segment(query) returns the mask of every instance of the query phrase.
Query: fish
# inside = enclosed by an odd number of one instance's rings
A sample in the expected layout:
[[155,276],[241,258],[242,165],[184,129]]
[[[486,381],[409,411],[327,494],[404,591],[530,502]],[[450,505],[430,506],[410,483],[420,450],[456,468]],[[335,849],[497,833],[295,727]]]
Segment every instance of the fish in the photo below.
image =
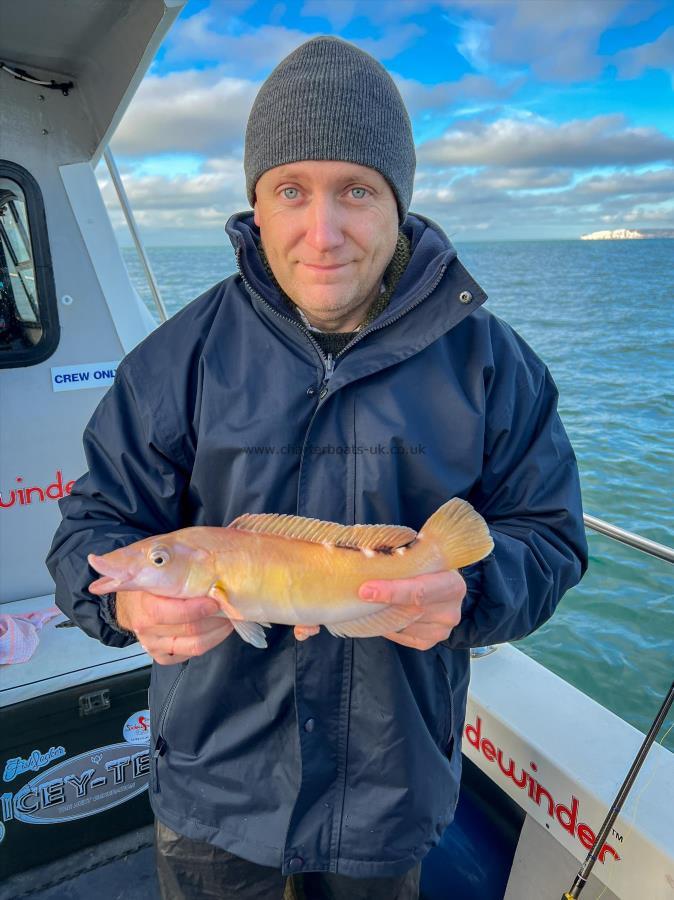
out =
[[273,513],[242,514],[227,526],[191,526],[166,534],[149,537],[102,555],[88,554],[88,563],[101,576],[88,586],[92,594],[137,590],[175,598],[211,597],[218,602],[221,615],[230,619],[240,638],[258,648],[267,648],[264,629],[273,625],[322,625],[335,637],[366,638],[403,630],[424,612],[358,598],[359,586],[371,579],[395,579],[461,568],[481,560],[494,549],[487,522],[466,500],[454,497],[440,506],[418,531],[405,526],[376,524],[345,525],[313,518]]

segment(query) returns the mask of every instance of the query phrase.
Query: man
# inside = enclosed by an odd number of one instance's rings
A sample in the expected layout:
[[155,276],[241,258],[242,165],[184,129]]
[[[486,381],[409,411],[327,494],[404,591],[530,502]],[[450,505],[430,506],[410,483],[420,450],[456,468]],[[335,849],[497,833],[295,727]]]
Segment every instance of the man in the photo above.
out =
[[[61,503],[64,517],[48,559],[60,605],[86,632],[115,647],[139,639],[154,659],[151,693],[153,763],[150,797],[157,820],[158,869],[164,897],[281,897],[287,875],[298,898],[417,898],[420,862],[452,819],[458,793],[470,647],[523,637],[549,618],[564,591],[579,580],[588,561],[575,458],[556,412],[556,389],[545,366],[510,328],[480,307],[486,298],[436,224],[408,213],[416,164],[409,116],[391,78],[375,60],[343,40],[321,36],[304,44],[280,63],[261,88],[248,121],[245,152],[246,189],[255,213],[235,214],[227,224],[240,270],[174,316],[127,356],[84,433],[89,470]],[[132,591],[98,601],[86,589],[95,576],[85,557],[187,525],[225,525],[244,512],[292,513],[344,523],[392,523],[418,528],[441,503],[455,495],[469,500],[486,518],[496,546],[488,558],[462,571],[361,585],[360,596],[423,609],[422,617],[399,633],[371,639],[335,639],[325,629],[277,626],[267,630],[268,650],[259,650],[240,640],[209,598],[185,601]]]

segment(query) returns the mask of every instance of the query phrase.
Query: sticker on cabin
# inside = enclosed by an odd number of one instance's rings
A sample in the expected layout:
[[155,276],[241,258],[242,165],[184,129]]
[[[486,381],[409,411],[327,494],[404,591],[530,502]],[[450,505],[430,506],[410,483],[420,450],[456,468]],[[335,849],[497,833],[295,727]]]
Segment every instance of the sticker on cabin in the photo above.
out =
[[66,751],[64,747],[60,745],[56,747],[52,746],[47,752],[41,753],[39,749],[35,749],[29,754],[27,758],[21,757],[12,757],[6,761],[3,773],[3,781],[8,782],[19,776],[31,771],[36,772],[48,765],[56,759],[60,758],[66,755]]
[[142,744],[149,743],[150,739],[150,714],[149,710],[144,710],[135,713],[127,719],[123,729],[123,737],[126,742],[133,744]]
[[51,367],[52,388],[54,392],[112,386],[119,361],[108,362],[94,363],[55,367]]
[[101,813],[129,800],[146,790],[149,782],[150,760],[149,746],[136,749],[128,741],[93,749],[63,761],[42,772],[25,784],[15,793],[8,792],[0,795],[0,816],[5,826],[13,819],[29,824],[59,824]]

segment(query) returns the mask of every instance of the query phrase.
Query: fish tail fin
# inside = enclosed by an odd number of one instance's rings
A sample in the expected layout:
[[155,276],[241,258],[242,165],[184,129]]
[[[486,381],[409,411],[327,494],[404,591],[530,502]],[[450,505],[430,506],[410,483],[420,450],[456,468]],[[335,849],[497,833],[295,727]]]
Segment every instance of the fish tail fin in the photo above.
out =
[[434,541],[440,549],[448,569],[456,569],[478,561],[490,553],[493,548],[493,542],[487,524],[481,515],[468,502],[454,497],[442,505],[426,522],[419,533],[417,538]]

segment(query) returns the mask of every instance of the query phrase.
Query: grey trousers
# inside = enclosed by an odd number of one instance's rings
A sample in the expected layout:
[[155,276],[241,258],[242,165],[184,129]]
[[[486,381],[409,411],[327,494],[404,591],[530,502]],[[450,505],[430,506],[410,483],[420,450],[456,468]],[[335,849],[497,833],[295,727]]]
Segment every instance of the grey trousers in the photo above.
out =
[[286,877],[277,869],[252,863],[206,842],[194,841],[176,833],[155,819],[155,845],[158,881],[163,900],[264,900],[419,900],[420,864],[399,877],[358,879],[324,872],[303,873]]

